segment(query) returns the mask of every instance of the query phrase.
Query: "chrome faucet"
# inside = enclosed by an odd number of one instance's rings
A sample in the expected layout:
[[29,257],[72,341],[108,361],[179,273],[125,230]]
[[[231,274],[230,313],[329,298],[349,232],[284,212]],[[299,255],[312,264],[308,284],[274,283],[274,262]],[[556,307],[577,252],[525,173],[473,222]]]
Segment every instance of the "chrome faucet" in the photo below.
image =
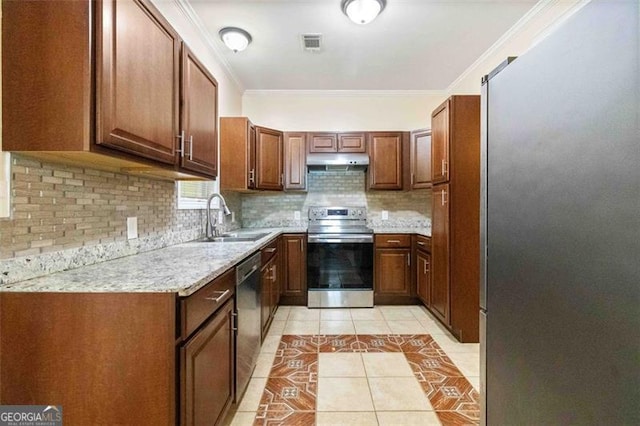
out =
[[221,209],[214,209],[216,213],[214,220],[212,220],[211,213],[211,204],[212,200],[216,197],[220,199],[220,207],[223,211],[225,215],[230,215],[231,212],[227,206],[226,202],[224,198],[221,194],[217,193],[212,193],[208,198],[206,206],[207,208],[207,221],[206,238],[209,239],[219,235],[218,224],[218,216],[217,212]]

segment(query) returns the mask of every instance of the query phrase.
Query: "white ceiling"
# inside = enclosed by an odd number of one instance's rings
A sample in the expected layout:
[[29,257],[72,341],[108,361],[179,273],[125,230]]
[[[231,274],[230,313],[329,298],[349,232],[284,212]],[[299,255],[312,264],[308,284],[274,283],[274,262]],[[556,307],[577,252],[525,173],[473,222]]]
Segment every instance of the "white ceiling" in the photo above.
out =
[[[369,25],[361,26],[354,24],[341,12],[339,0],[183,0],[190,5],[210,37],[210,41],[241,85],[247,90],[444,90],[510,28],[534,6],[537,0],[387,0],[387,6],[380,16]],[[224,47],[217,34],[224,26],[236,26],[247,30],[254,40],[244,52],[235,53]],[[323,51],[318,53],[303,52],[300,37],[304,33],[321,33],[323,37]]]

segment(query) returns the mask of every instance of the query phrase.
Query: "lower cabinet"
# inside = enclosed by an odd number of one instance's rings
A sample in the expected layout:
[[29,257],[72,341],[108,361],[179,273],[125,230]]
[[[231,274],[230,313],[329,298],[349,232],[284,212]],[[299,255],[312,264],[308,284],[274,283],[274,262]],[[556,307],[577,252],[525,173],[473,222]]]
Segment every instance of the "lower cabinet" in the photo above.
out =
[[280,237],[269,242],[261,251],[261,260],[262,264],[261,271],[261,308],[260,312],[262,333],[263,340],[267,333],[277,307],[279,301],[278,298],[280,285],[278,276],[279,272],[279,257],[278,248],[280,244]]
[[411,242],[410,235],[397,234],[384,234],[375,236],[374,283],[374,304],[400,304],[413,303],[413,298],[411,284]]
[[416,257],[415,271],[416,283],[416,292],[418,297],[426,307],[431,307],[431,256],[428,252],[421,250],[416,250]]
[[234,382],[234,341],[233,312],[233,300],[229,300],[216,313],[181,349],[181,399],[182,403],[181,416],[181,425],[190,425],[221,424],[233,400]]
[[281,295],[281,303],[289,305],[307,305],[307,273],[306,234],[286,234],[282,236],[283,244],[283,267]]

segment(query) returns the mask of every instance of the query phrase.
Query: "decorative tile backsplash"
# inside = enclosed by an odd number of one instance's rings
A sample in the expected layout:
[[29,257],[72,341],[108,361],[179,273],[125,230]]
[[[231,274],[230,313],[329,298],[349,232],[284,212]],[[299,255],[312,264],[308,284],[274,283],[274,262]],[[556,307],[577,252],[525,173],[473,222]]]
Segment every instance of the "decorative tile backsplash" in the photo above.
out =
[[[369,226],[390,228],[409,227],[430,227],[431,217],[431,189],[408,191],[365,191],[365,173],[357,171],[308,172],[308,192],[269,192],[242,194],[242,215],[244,227],[254,227],[307,226],[308,207],[313,206],[346,205],[362,205],[368,208]],[[389,219],[383,221],[380,216],[383,210],[389,211]],[[299,211],[301,215],[300,220],[294,219],[294,211]]]

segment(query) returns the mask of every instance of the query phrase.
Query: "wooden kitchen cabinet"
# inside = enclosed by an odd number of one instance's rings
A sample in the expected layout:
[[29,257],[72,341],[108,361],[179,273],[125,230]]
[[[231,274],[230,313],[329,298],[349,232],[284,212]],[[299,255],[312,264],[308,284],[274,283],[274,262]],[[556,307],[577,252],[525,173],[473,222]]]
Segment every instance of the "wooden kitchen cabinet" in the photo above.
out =
[[180,167],[185,170],[199,172],[213,177],[217,176],[218,114],[218,85],[216,80],[183,42],[181,60],[182,75],[181,84],[181,98],[182,96],[180,147]]
[[408,133],[404,132],[374,132],[368,134],[368,139],[370,163],[367,173],[368,189],[393,190],[402,190],[407,176],[410,172],[408,166],[405,171],[404,165],[408,163],[409,152],[408,147]]
[[346,153],[367,153],[366,136],[364,132],[343,132],[341,133],[309,133],[309,153],[335,153],[339,152]]
[[[432,203],[432,286],[431,303],[432,311],[462,343],[479,342],[479,246],[480,160],[480,96],[454,96],[434,111],[432,154],[434,158],[432,171],[434,180]],[[440,129],[439,138],[445,140],[445,148],[437,148],[436,128]],[[449,183],[436,183],[437,179],[446,179]],[[444,163],[435,160],[436,156],[446,159]],[[446,156],[441,156],[438,152],[446,152]]]
[[431,129],[422,129],[411,132],[410,138],[411,144],[411,189],[422,189],[431,187]]
[[262,338],[264,339],[267,333],[277,307],[278,299],[276,292],[279,292],[279,255],[278,251],[279,243],[279,237],[269,242],[261,251],[261,261],[262,265],[261,272],[261,315]]
[[183,406],[181,414],[181,424],[192,426],[211,424],[217,425],[222,423],[233,400],[234,392],[235,333],[233,323],[233,299],[224,304],[203,327],[181,349],[182,378],[183,388],[181,389]]
[[413,246],[415,254],[414,277],[416,285],[416,295],[425,306],[431,307],[431,256],[430,252],[431,248],[431,243],[430,238],[417,235],[413,236]]
[[374,281],[374,303],[379,304],[396,304],[413,303],[411,284],[411,236],[407,234],[382,234],[375,236]]
[[431,140],[432,152],[431,156],[432,164],[431,168],[432,172],[432,180],[433,184],[443,183],[448,181],[449,147],[449,137],[450,133],[449,122],[450,100],[447,100],[433,111],[431,120],[432,130],[432,136]]
[[181,40],[177,33],[148,0],[106,1],[95,2],[55,1],[20,1],[3,3],[2,49],[3,73],[3,150],[25,152],[42,160],[152,177],[175,179],[190,178],[216,178],[215,170],[199,167],[211,163],[209,150],[215,148],[195,138],[192,152],[186,163],[179,147]]
[[300,132],[289,132],[284,134],[284,190],[306,190],[306,176],[307,172],[306,159],[307,152],[306,133]]
[[281,295],[281,303],[287,305],[307,305],[307,269],[306,246],[307,243],[305,234],[286,234],[282,236],[284,248],[284,262]]
[[283,190],[283,161],[284,155],[283,132],[276,130],[256,126],[246,117],[221,117],[220,122],[220,163],[221,189],[240,191],[253,190]]

